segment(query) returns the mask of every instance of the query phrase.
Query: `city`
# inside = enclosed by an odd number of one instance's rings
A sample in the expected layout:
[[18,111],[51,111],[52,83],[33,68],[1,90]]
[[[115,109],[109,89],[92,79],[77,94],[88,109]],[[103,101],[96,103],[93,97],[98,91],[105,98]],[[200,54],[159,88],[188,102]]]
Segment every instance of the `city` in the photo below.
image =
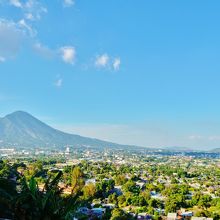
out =
[[[74,206],[75,211],[68,213],[75,219],[117,219],[117,216],[125,216],[120,219],[168,219],[172,220],[177,219],[220,219],[220,185],[219,181],[220,175],[220,154],[216,154],[200,152],[188,152],[186,156],[184,152],[179,152],[171,153],[165,150],[158,150],[134,149],[124,150],[126,149],[112,150],[107,148],[102,151],[94,148],[89,149],[88,147],[76,149],[72,147],[66,147],[62,151],[38,150],[30,152],[26,150],[5,149],[1,148],[1,156],[2,160],[0,174],[1,178],[8,177],[10,181],[16,183],[17,191],[23,193],[21,189],[22,181],[31,181],[34,175],[35,193],[39,193],[44,191],[48,180],[59,176],[53,190],[58,190],[61,197],[66,198],[73,195],[78,195],[77,202]],[[34,215],[34,210],[27,209],[24,214]],[[40,210],[36,215],[40,216],[45,210]],[[53,210],[48,211],[47,215],[53,215]],[[18,205],[15,210],[23,208]],[[23,200],[24,203],[30,200]],[[51,201],[47,201],[49,206]]]

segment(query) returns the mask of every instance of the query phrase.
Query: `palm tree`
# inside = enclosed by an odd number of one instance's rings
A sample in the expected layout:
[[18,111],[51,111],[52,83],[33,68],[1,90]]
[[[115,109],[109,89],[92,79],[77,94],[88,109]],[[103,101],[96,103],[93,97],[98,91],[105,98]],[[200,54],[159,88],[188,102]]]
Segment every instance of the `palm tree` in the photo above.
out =
[[21,190],[16,199],[15,206],[15,215],[16,219],[26,220],[31,219],[40,219],[44,220],[49,219],[61,219],[55,217],[59,215],[59,206],[62,200],[61,193],[62,189],[59,189],[57,185],[60,177],[62,176],[62,172],[59,172],[52,181],[50,177],[46,182],[44,188],[41,192],[33,175],[28,183],[27,179],[23,176],[20,183]]
[[16,199],[15,208],[15,218],[19,220],[35,220],[42,219],[40,220],[61,219],[70,219],[73,213],[76,209],[78,205],[79,193],[73,194],[72,193],[69,197],[65,197],[61,194],[63,189],[58,187],[58,184],[63,172],[59,171],[54,178],[48,178],[44,186],[43,190],[40,190],[36,181],[34,177],[31,177],[30,181],[28,182],[25,177],[22,178],[21,183],[21,191]]
[[16,191],[16,183],[13,181],[8,179],[2,178],[0,178],[0,214],[1,212],[0,217],[5,218],[12,218],[13,209],[12,205],[13,203],[13,199],[17,192]]

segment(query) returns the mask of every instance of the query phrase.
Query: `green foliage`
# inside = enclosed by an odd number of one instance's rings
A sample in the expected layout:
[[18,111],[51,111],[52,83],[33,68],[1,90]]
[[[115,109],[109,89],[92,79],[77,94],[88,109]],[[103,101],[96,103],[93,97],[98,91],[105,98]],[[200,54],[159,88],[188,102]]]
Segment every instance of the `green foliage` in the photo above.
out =
[[124,184],[122,188],[124,192],[130,192],[137,195],[140,193],[140,187],[136,185],[136,183],[134,181],[130,180],[128,181]]
[[114,194],[110,194],[108,197],[108,202],[110,203],[117,204],[118,200],[117,202],[117,197],[116,193],[112,193]]
[[90,183],[89,184],[85,186],[82,188],[83,194],[83,198],[84,200],[88,200],[91,201],[94,197],[96,192],[96,188],[94,184]]
[[[203,168],[196,166],[193,172],[189,172],[184,168],[177,165],[173,166],[165,165],[154,161],[158,159],[149,158],[148,160],[156,163],[149,166],[143,166],[117,165],[105,162],[93,162],[83,161],[76,166],[68,166],[64,167],[63,172],[59,171],[60,167],[56,169],[56,164],[53,164],[58,160],[40,158],[40,160],[33,159],[29,159],[24,163],[18,160],[14,163],[9,163],[9,161],[0,161],[0,217],[22,220],[37,219],[47,220],[54,219],[71,219],[75,214],[78,207],[86,207],[91,208],[91,203],[97,201],[96,207],[102,207],[102,203],[113,203],[116,208],[107,210],[103,218],[104,220],[111,219],[117,220],[124,219],[132,219],[132,217],[124,211],[128,209],[134,213],[145,212],[152,215],[154,219],[160,220],[162,215],[155,211],[159,208],[164,209],[166,213],[171,212],[175,212],[181,208],[189,208],[194,211],[196,216],[202,216],[213,217],[214,220],[219,219],[220,202],[219,198],[214,199],[209,195],[203,192],[207,187],[210,193],[217,195],[219,187],[220,169]],[[164,200],[154,199],[151,195],[152,191],[161,193],[165,199]],[[96,183],[90,183],[85,185],[85,179],[94,178]],[[81,213],[79,219],[87,219],[86,215]],[[193,187],[191,183],[196,183],[200,188]],[[145,183],[142,188],[138,185],[140,182]],[[187,170],[192,165],[186,164]],[[122,186],[116,190],[115,185]],[[189,195],[193,195],[191,200]]]
[[110,179],[107,179],[103,180],[101,182],[97,183],[96,188],[96,197],[105,198],[109,195],[110,191],[114,189],[114,184],[115,186],[114,180]]
[[114,209],[112,213],[112,215],[110,219],[111,220],[131,220],[133,219],[130,215],[126,213],[121,209]]
[[75,194],[79,193],[82,189],[85,183],[84,178],[83,172],[81,171],[80,167],[77,166],[73,168],[71,175],[71,179],[72,193],[76,193]]
[[114,179],[115,180],[115,184],[118,185],[122,185],[126,183],[127,179],[125,176],[126,175],[116,175]]

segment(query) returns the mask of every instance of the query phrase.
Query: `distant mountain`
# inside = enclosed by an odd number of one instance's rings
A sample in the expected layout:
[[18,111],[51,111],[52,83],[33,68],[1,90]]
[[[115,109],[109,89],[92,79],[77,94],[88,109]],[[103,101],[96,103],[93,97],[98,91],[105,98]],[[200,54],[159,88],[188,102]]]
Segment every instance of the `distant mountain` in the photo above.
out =
[[91,138],[83,137],[78,135],[65,133],[51,127],[37,119],[28,113],[22,111],[18,111],[3,117],[5,118],[0,118],[0,146],[8,146],[31,147],[63,147],[66,145],[70,145],[80,147],[78,146],[104,147],[125,147],[125,146],[109,142]]
[[208,152],[215,153],[220,153],[220,148],[216,148],[211,150]]
[[175,146],[173,147],[162,148],[164,149],[162,150],[173,152],[189,152],[196,151],[186,147],[181,147]]

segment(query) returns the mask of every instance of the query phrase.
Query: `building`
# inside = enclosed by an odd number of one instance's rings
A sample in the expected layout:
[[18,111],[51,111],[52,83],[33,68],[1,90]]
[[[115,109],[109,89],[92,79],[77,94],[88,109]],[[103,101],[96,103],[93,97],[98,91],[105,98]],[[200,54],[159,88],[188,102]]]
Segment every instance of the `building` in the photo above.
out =
[[167,218],[167,220],[177,220],[178,218],[177,217],[177,213],[168,213]]
[[199,217],[192,217],[191,220],[213,220],[213,218]]

